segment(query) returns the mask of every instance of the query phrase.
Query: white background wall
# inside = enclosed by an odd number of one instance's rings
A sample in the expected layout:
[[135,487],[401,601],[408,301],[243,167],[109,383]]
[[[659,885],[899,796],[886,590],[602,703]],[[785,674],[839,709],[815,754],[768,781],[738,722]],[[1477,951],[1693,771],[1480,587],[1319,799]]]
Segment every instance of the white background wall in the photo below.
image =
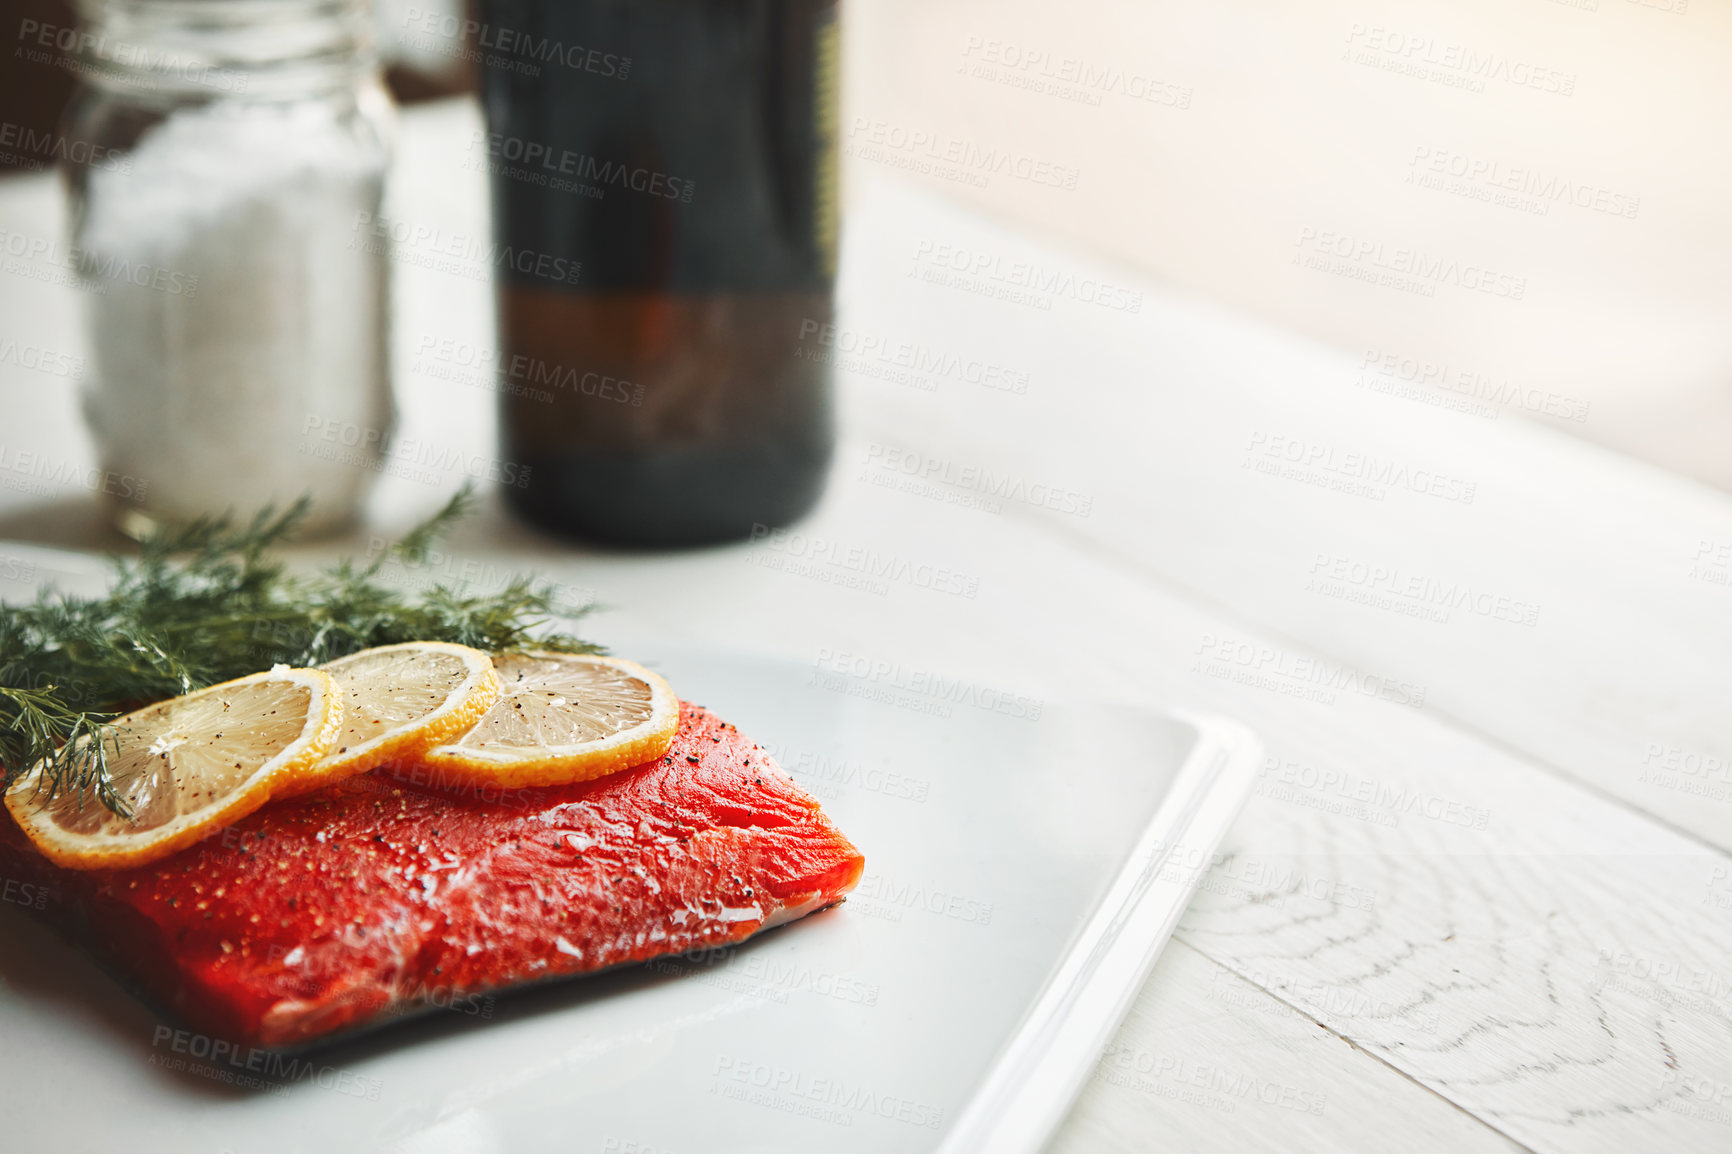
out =
[[1306,0],[1218,0],[1189,4],[1148,0],[858,0],[849,7],[846,142],[851,168],[894,167],[970,203],[1327,342],[1437,366],[1431,377],[1506,419],[1524,403],[1564,429],[1732,488],[1732,59],[1732,4],[1725,0]]

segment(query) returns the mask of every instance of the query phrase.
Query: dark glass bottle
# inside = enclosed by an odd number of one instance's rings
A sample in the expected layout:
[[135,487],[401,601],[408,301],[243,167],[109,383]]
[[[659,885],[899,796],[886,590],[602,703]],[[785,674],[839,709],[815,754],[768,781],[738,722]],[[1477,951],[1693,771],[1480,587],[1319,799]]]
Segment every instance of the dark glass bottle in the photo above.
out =
[[488,127],[484,147],[493,190],[499,290],[503,455],[527,470],[527,482],[505,489],[516,508],[537,523],[579,537],[636,545],[686,545],[747,537],[757,525],[781,525],[806,512],[822,491],[833,444],[830,367],[804,352],[801,341],[832,321],[837,235],[837,0],[482,0],[479,41]]

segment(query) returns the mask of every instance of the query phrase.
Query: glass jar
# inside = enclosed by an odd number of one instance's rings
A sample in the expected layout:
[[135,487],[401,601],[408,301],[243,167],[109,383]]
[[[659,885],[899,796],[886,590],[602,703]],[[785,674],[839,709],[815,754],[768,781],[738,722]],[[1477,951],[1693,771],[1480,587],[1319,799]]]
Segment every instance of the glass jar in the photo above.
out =
[[79,270],[92,370],[82,401],[105,470],[130,482],[108,487],[117,522],[127,532],[309,499],[306,532],[334,531],[352,520],[379,470],[394,418],[389,385],[387,252],[369,226],[380,214],[394,112],[376,67],[368,0],[79,0],[79,90],[67,114],[67,136],[90,145],[64,168],[71,197],[73,258]]

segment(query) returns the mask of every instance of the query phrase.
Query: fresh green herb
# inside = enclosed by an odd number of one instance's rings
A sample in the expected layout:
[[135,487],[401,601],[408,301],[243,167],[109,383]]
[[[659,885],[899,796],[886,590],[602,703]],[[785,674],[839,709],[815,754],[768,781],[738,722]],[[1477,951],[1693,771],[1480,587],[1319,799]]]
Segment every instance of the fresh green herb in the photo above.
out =
[[267,551],[290,538],[308,509],[304,500],[280,515],[269,509],[243,524],[212,518],[146,540],[136,558],[115,558],[116,580],[106,597],[82,598],[44,591],[30,605],[0,606],[0,761],[8,788],[22,775],[39,772],[38,791],[46,800],[67,789],[95,797],[116,814],[129,815],[129,807],[108,771],[116,715],[281,663],[299,667],[315,666],[372,646],[419,640],[453,642],[499,654],[531,647],[566,652],[597,652],[599,648],[550,626],[579,617],[585,607],[562,605],[550,588],[522,576],[496,592],[474,595],[447,583],[408,593],[380,578],[384,565],[425,566],[432,548],[473,505],[473,492],[466,486],[441,511],[364,565],[348,559],[316,574],[293,574]]
[[[52,688],[37,690],[0,686],[0,724],[7,726],[0,734],[0,750],[5,750],[5,766],[13,765],[11,750],[20,749],[24,757],[37,756],[41,763],[42,791],[49,798],[66,789],[81,793],[93,790],[106,807],[127,815],[131,808],[118,793],[107,770],[106,755],[112,744],[113,730],[103,725],[112,715],[75,710],[64,703]],[[17,775],[8,771],[6,781],[8,786]]]

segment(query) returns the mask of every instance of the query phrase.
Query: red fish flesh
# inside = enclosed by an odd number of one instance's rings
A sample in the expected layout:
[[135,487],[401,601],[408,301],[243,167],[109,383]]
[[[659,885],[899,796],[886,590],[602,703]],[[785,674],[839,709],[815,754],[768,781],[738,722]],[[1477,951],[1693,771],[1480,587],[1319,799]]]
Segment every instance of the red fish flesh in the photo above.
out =
[[0,871],[45,885],[58,896],[49,906],[99,949],[140,989],[201,1031],[259,1047],[295,1046],[431,1004],[444,1005],[500,989],[730,943],[838,902],[860,879],[864,858],[767,754],[708,711],[686,703],[674,743],[664,758],[599,780],[549,789],[490,789],[409,766],[388,767],[307,796],[275,804],[165,861],[126,871],[64,871],[39,856],[11,822],[0,821]]

